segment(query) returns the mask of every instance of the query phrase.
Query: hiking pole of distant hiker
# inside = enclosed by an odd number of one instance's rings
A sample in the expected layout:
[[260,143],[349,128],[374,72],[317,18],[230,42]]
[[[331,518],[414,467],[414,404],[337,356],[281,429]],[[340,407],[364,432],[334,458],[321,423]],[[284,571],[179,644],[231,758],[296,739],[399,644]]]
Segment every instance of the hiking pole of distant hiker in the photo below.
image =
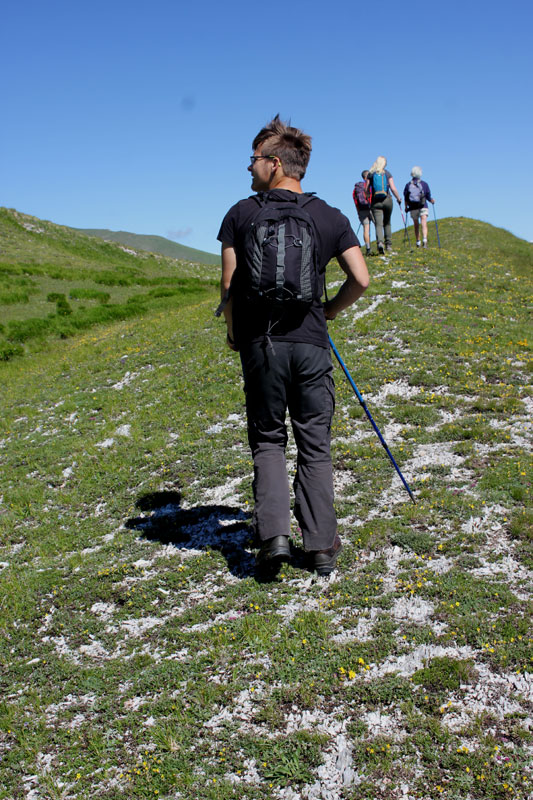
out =
[[434,221],[435,221],[437,237],[439,249],[441,249],[441,246],[439,234],[437,220],[434,203],[432,203],[434,216]]
[[[377,231],[376,227],[375,218],[371,207],[370,205],[369,214],[371,222],[374,226],[374,232],[375,236],[374,237],[377,245]],[[369,225],[369,239],[371,242],[371,229]]]
[[360,222],[356,232],[356,236],[358,236],[360,228],[361,228],[362,223]]
[[[407,237],[408,245],[409,243],[409,247],[411,250],[410,240],[407,228],[407,221],[405,216],[404,215],[400,205],[399,206],[399,207],[402,218],[404,225],[405,235]],[[405,236],[404,238],[405,241]]]
[[416,501],[411,490],[399,468],[394,458],[379,429],[373,419],[361,394],[358,389],[331,338],[328,333],[329,343],[337,359],[356,395],[362,407],[366,414],[387,454],[400,478],[412,501],[416,504]]

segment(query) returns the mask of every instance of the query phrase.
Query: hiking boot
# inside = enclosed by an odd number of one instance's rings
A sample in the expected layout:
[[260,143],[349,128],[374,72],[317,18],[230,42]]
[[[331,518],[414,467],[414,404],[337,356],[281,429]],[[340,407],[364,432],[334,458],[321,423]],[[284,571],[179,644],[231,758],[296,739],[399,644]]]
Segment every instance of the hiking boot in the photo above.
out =
[[383,255],[385,251],[384,249],[384,245],[382,243],[378,243],[377,247],[378,249],[378,253],[381,255]]
[[397,254],[395,250],[394,252],[392,245],[387,245],[386,248],[387,253],[394,254],[394,255]]
[[423,248],[427,248],[427,242],[423,242],[422,246]]
[[312,566],[319,576],[327,576],[335,569],[338,556],[342,549],[342,544],[338,535],[336,535],[333,545],[329,548],[324,550],[314,551],[310,553]]
[[419,248],[421,247],[421,242],[419,241],[416,242],[416,247]]
[[261,542],[260,548],[256,556],[256,564],[263,565],[290,561],[290,549],[288,536],[283,535],[279,535]]

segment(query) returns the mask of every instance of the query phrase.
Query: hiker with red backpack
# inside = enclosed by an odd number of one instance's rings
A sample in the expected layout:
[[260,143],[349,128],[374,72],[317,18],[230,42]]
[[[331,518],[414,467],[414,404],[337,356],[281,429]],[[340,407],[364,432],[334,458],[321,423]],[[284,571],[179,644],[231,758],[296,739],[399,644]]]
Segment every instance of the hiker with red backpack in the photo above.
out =
[[373,220],[371,210],[370,197],[366,190],[366,180],[369,170],[364,170],[361,174],[363,180],[356,183],[353,192],[353,198],[360,223],[363,227],[363,236],[366,248],[366,255],[371,256],[370,233],[370,224]]
[[395,186],[391,173],[385,169],[388,160],[384,156],[379,156],[371,167],[366,179],[365,186],[367,193],[371,195],[371,210],[375,224],[377,245],[379,254],[384,254],[385,250],[392,252],[392,240],[391,219],[393,207],[392,192],[401,208],[401,198]]
[[[414,166],[411,171],[411,180],[406,185],[404,189],[404,195],[406,212],[410,212],[413,221],[417,247],[427,247],[427,238],[428,232],[427,221],[429,212],[427,203],[428,199],[433,205],[435,201],[431,194],[430,186],[425,182],[421,180],[422,170],[419,166]],[[422,243],[420,239],[420,226],[422,230]]]
[[[311,137],[275,116],[254,138],[250,166],[254,195],[233,205],[224,218],[217,238],[222,244],[221,304],[227,325],[227,346],[240,354],[245,389],[248,437],[254,464],[254,528],[260,546],[256,558],[259,570],[274,571],[291,558],[289,538],[291,527],[290,498],[286,459],[287,435],[286,416],[289,411],[298,454],[294,482],[294,513],[300,528],[310,568],[322,576],[333,572],[342,545],[337,532],[330,441],[334,401],[334,384],[327,323],[359,299],[369,284],[368,272],[357,238],[347,217],[312,193],[304,193],[301,185],[311,153]],[[327,264],[335,257],[347,277],[335,295],[322,304]]]

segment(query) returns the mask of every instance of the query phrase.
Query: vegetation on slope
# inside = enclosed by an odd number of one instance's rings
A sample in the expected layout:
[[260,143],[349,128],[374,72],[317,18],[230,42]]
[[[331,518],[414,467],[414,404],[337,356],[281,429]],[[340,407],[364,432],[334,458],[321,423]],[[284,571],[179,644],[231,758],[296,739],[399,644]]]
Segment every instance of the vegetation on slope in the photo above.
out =
[[136,317],[151,310],[177,307],[214,294],[219,281],[213,268],[144,253],[135,253],[120,245],[105,242],[70,229],[10,210],[0,209],[0,305],[2,320],[0,327],[0,360],[8,360],[58,337],[64,338],[102,323]]
[[162,254],[167,257],[215,266],[220,266],[220,256],[192,248],[160,236],[139,234],[123,231],[113,231],[106,229],[78,229],[85,234],[120,243],[130,248]]
[[[248,452],[238,357],[225,348],[222,324],[213,318],[215,295],[94,328],[3,365],[0,447],[5,471],[0,499],[0,752],[2,771],[0,798],[183,798],[187,800],[297,800],[312,796],[342,800],[498,800],[531,797],[533,739],[531,717],[533,697],[531,455],[531,353],[525,297],[531,293],[531,278],[515,255],[509,234],[465,221],[445,220],[438,224],[443,247],[423,251],[411,253],[397,234],[395,256],[370,259],[371,287],[359,303],[331,325],[331,334],[418,499],[412,505],[340,371],[336,369],[337,407],[332,434],[339,529],[345,545],[337,574],[325,581],[307,572],[296,525],[292,536],[294,563],[267,582],[255,573],[250,519],[252,466]],[[331,286],[343,278],[333,263],[329,272]],[[291,474],[295,450],[291,440],[288,451]]]

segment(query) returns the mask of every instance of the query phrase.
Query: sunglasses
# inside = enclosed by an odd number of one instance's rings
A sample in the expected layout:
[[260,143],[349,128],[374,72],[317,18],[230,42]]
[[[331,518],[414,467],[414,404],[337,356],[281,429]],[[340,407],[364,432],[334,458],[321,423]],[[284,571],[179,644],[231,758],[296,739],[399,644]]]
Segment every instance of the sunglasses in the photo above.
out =
[[251,164],[254,164],[257,160],[266,158],[268,159],[272,159],[276,158],[276,156],[266,155],[262,155],[258,156],[252,155],[254,156],[250,156],[250,160]]

